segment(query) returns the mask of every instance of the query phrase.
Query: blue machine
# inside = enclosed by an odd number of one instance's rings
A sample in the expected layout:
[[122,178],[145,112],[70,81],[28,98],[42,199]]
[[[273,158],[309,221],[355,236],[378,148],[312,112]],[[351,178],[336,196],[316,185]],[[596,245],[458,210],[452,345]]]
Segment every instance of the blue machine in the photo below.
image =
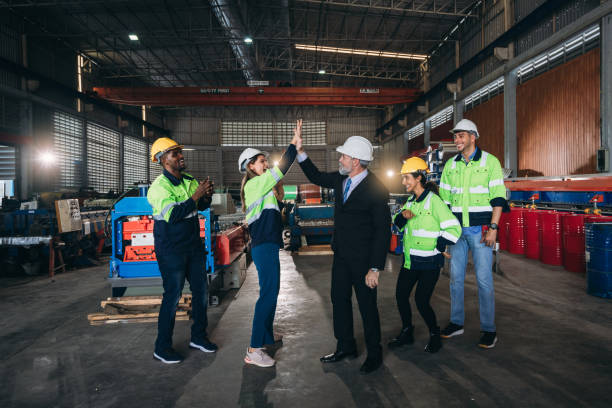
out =
[[[156,260],[140,261],[124,261],[125,250],[123,232],[123,224],[133,217],[152,217],[152,208],[146,199],[146,189],[140,189],[141,197],[126,197],[117,202],[111,212],[112,238],[112,251],[109,268],[109,281],[113,290],[113,296],[121,296],[127,287],[138,286],[161,286],[162,282],[158,265]],[[205,266],[210,281],[215,274],[211,234],[211,216],[210,209],[198,212],[201,218],[205,219],[205,232],[204,243],[206,251]]]
[[296,204],[288,217],[288,222],[290,227],[291,241],[291,246],[296,250],[301,244],[301,237],[305,237],[306,241],[308,245],[319,244],[330,244],[334,226],[334,204]]

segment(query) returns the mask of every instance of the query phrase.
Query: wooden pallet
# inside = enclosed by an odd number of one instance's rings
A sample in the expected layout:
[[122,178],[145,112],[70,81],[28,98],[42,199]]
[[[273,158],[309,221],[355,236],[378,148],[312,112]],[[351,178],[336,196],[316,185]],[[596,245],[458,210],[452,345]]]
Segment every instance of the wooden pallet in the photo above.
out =
[[[157,321],[162,299],[162,296],[128,296],[130,297],[111,298],[101,301],[101,307],[104,312],[88,314],[88,320],[91,325],[99,325],[117,323],[128,323],[155,322]],[[191,310],[191,299],[193,297],[189,294],[182,296],[179,302],[176,314],[176,320],[189,320],[189,313]]]
[[309,245],[300,247],[297,252],[294,252],[294,254],[299,255],[333,255],[333,250],[332,252],[331,247],[328,243],[323,245]]

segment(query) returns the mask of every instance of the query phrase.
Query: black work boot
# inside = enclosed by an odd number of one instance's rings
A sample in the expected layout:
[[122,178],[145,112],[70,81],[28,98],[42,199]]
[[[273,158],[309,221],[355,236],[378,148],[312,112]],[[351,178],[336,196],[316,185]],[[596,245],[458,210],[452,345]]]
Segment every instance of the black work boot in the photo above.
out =
[[414,326],[410,326],[402,329],[398,336],[388,343],[388,348],[396,348],[408,344],[414,344],[413,330],[414,332]]
[[428,343],[425,347],[425,351],[431,353],[435,353],[439,351],[442,347],[442,345],[440,333],[440,329],[441,328],[437,327],[430,333],[430,338]]

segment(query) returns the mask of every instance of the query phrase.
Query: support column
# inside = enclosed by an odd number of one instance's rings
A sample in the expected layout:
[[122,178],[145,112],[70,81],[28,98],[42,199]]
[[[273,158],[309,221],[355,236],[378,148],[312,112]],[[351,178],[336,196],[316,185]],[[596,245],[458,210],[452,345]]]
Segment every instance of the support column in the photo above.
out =
[[511,177],[517,177],[518,173],[517,137],[516,93],[517,79],[517,69],[504,74],[504,167],[512,170]]
[[426,148],[428,147],[430,143],[431,125],[431,121],[430,119],[426,119],[424,123],[424,147]]
[[608,157],[608,162],[612,164],[612,13],[602,18],[600,27],[601,33],[601,78],[600,106],[601,114],[601,146],[608,149],[607,153]]
[[[15,196],[20,198],[21,200],[25,200],[29,198],[32,192],[33,174],[35,163],[33,155],[34,150],[32,144],[23,143],[16,147],[16,157],[18,165],[16,172],[17,179],[15,182]],[[31,102],[27,101],[20,101],[20,124],[21,136],[27,138],[33,138],[33,116],[32,111],[33,107]]]
[[456,125],[459,121],[463,119],[464,109],[465,104],[463,99],[460,100],[455,100],[453,106],[453,125]]

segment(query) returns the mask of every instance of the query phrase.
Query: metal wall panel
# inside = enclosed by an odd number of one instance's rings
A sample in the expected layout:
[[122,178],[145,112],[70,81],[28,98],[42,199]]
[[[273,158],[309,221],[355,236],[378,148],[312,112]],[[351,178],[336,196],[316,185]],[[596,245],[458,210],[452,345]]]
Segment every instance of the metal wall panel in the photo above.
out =
[[464,112],[464,117],[473,121],[476,125],[479,131],[480,137],[477,141],[477,145],[482,149],[494,155],[499,159],[503,167],[504,155],[504,99],[503,94],[496,96],[489,100],[473,108],[468,111]]
[[600,145],[600,50],[596,49],[565,64],[541,75],[517,87],[517,124],[519,176],[553,176],[590,173],[596,172],[596,152]]
[[[0,57],[4,58],[16,63],[20,61],[20,41],[18,32],[7,26],[0,24]],[[20,88],[21,84],[20,77],[11,72],[0,69],[0,85],[15,88]]]
[[171,131],[173,138],[183,144],[206,145],[219,145],[219,120],[215,118],[209,118],[194,116],[170,116],[168,119],[168,127]]
[[184,150],[183,152],[187,168],[185,171],[195,177],[199,181],[203,181],[208,177],[219,186],[220,182],[219,176],[221,169],[221,163],[218,163],[217,156],[217,152],[214,150],[196,150],[192,151]]
[[346,139],[353,135],[359,135],[371,140],[375,133],[377,128],[380,124],[380,117],[378,113],[366,115],[354,115],[342,117],[331,117],[327,120],[328,146],[335,146],[343,144]]
[[514,0],[514,17],[515,23],[520,21],[528,15],[534,10],[538,7],[544,4],[548,0]]

